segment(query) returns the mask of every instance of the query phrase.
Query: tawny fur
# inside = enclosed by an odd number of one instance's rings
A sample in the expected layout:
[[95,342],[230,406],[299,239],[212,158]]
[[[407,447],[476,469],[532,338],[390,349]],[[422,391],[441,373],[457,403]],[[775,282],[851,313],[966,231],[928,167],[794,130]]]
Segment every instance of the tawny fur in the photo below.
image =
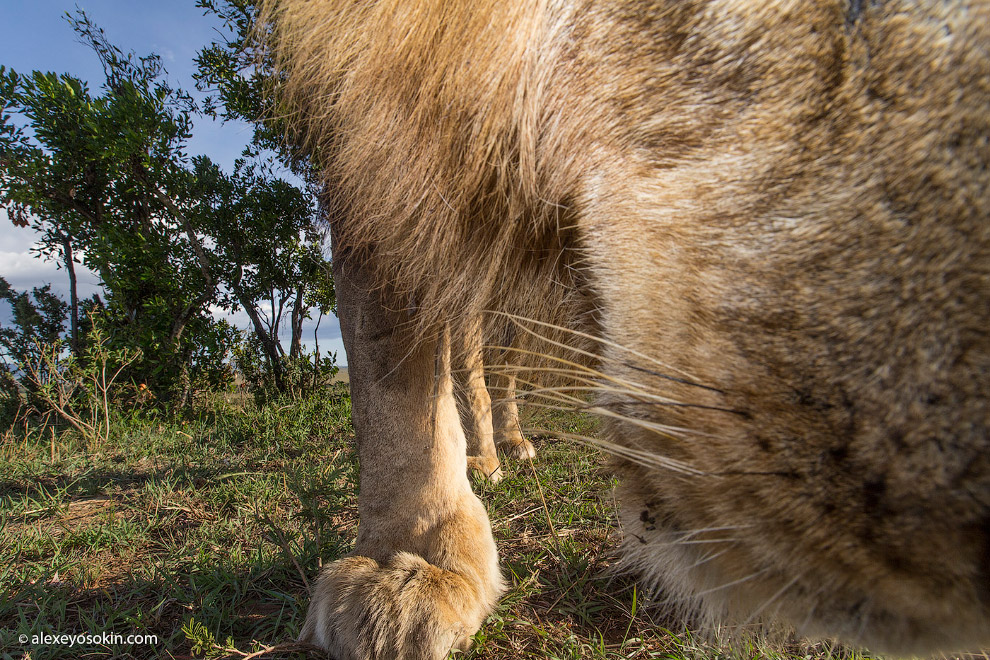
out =
[[[285,82],[281,106],[326,177],[336,258],[360,271],[355,308],[410,311],[393,317],[395,337],[436,348],[437,336],[463,337],[479,317],[490,321],[489,332],[515,318],[524,331],[519,372],[571,377],[576,386],[556,389],[561,402],[578,393],[594,395],[619,463],[626,557],[654,584],[689,607],[728,622],[778,621],[806,633],[906,654],[990,645],[990,35],[990,1],[602,1],[524,0],[474,2],[270,0],[263,28]],[[362,465],[392,445],[361,425]],[[347,353],[367,353],[376,336],[358,326]],[[447,470],[447,462],[434,459],[424,470]],[[374,392],[359,405],[375,409]]]
[[502,476],[495,444],[491,397],[486,385],[483,358],[483,332],[479,317],[463,335],[464,341],[451,355],[460,356],[457,362],[452,363],[460,417],[466,438],[468,469],[478,473],[494,483],[500,480]]

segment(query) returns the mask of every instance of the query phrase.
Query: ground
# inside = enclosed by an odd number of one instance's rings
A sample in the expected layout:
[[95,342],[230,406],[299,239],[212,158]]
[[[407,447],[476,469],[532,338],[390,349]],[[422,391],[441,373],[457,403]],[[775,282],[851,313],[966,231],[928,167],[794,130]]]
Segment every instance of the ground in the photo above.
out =
[[[334,395],[301,402],[270,402],[260,408],[244,398],[215,397],[198,404],[196,417],[182,421],[118,413],[109,442],[89,447],[70,430],[34,425],[15,427],[0,437],[0,658],[112,657],[121,658],[317,658],[317,652],[291,643],[303,621],[310,585],[321,564],[350,550],[356,529],[357,468],[345,384]],[[613,570],[618,534],[608,460],[596,450],[554,437],[553,432],[586,436],[595,433],[595,422],[572,412],[530,416],[538,457],[533,463],[506,461],[506,479],[495,485],[479,482],[476,490],[488,506],[510,590],[476,637],[468,657],[483,660],[530,658],[680,658],[765,657],[802,659],[857,655],[827,647],[759,641],[723,647],[718,634],[696,635],[670,619],[630,578]],[[157,643],[42,643],[39,634],[99,634],[104,633],[157,635]]]

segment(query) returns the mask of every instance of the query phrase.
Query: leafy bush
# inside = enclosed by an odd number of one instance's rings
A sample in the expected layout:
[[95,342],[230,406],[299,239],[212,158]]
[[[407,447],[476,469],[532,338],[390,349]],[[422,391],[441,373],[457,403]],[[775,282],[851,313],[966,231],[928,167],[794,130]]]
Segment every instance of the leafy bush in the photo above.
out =
[[153,300],[145,301],[141,311],[144,319],[136,324],[123,309],[111,302],[108,309],[96,319],[107,338],[107,348],[115,351],[139,349],[142,354],[122,373],[122,378],[139,387],[144,384],[144,399],[135,402],[162,410],[180,411],[189,407],[195,392],[204,390],[217,391],[226,389],[233,383],[234,373],[229,361],[232,350],[239,338],[239,332],[224,319],[217,320],[207,316],[198,316],[191,319],[181,336],[170,338],[168,313],[158,313],[164,307]]
[[305,399],[322,394],[328,394],[333,389],[335,377],[339,371],[336,361],[336,353],[328,351],[324,356],[315,351],[309,352],[300,350],[297,355],[279,355],[279,364],[281,368],[281,384],[271,361],[256,333],[250,332],[234,349],[234,361],[243,378],[245,384],[259,406],[274,398],[288,397],[295,400]]

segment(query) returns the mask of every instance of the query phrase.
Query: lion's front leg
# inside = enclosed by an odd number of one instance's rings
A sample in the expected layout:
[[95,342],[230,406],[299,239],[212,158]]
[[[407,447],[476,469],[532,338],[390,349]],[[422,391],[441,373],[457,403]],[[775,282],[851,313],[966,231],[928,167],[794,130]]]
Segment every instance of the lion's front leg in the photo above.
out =
[[449,339],[445,337],[414,344],[405,314],[386,310],[358,271],[347,269],[338,259],[334,275],[349,367],[354,422],[358,440],[361,486],[359,498],[360,528],[354,553],[325,567],[317,582],[300,640],[325,648],[339,660],[386,658],[432,659],[445,657],[452,648],[464,648],[495,604],[503,588],[494,541],[485,508],[471,490],[467,475],[465,438],[458,417],[451,384]]

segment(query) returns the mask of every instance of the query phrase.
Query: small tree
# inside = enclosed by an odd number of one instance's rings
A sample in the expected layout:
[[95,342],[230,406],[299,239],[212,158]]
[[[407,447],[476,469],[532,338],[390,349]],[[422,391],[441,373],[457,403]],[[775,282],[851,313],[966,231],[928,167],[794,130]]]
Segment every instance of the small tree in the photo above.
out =
[[[98,95],[73,76],[36,72],[25,76],[0,68],[0,202],[15,225],[38,230],[37,255],[56,260],[70,273],[70,346],[78,356],[82,349],[74,265],[79,259],[100,276],[106,293],[104,323],[113,348],[134,347],[142,352],[126,375],[153,388],[161,401],[188,402],[196,385],[220,386],[232,377],[226,358],[238,335],[226,322],[215,320],[210,307],[247,312],[280,390],[288,390],[283,360],[301,355],[303,320],[327,266],[321,252],[323,235],[315,220],[318,210],[310,192],[278,179],[264,163],[239,161],[229,175],[204,156],[189,158],[185,151],[197,106],[190,95],[167,84],[159,57],[122,53],[81,11],[69,22],[102,62],[106,79]],[[280,327],[287,321],[293,332],[287,356],[278,340]]]
[[[65,324],[68,306],[51,288],[49,284],[34,288],[31,292],[19,292],[13,289],[4,278],[0,276],[0,299],[9,304],[11,320],[7,326],[0,325],[0,428],[8,427],[20,409],[31,408],[47,412],[48,408],[39,391],[39,382],[46,382],[51,375],[48,371],[56,364],[46,357],[54,355],[64,358],[63,352],[67,345]],[[87,314],[80,325],[83,339],[88,337],[92,329],[91,316],[102,309],[102,301],[96,296],[82,302],[80,306]],[[85,353],[86,347],[84,340],[80,353]]]
[[[274,152],[282,166],[303,182],[290,193],[281,181],[270,181],[270,196],[292,199],[301,211],[289,220],[275,216],[261,204],[231,212],[228,235],[248,235],[268,237],[264,250],[253,252],[245,249],[249,242],[232,242],[226,256],[233,279],[229,284],[230,289],[269,303],[268,313],[243,306],[252,320],[253,334],[237,351],[237,361],[247,380],[263,390],[271,388],[281,392],[304,392],[329,381],[336,372],[334,357],[320,355],[318,341],[310,354],[302,352],[302,326],[311,309],[318,310],[317,329],[322,316],[335,310],[335,296],[328,262],[322,252],[327,230],[319,203],[323,187],[308,161],[286,136],[287,127],[269,108],[272,96],[268,93],[277,80],[251,38],[257,11],[255,0],[198,0],[198,5],[222,19],[227,30],[227,38],[202,50],[197,59],[197,86],[210,94],[204,105],[207,112],[225,121],[247,121],[254,126],[252,141],[245,154],[248,158]],[[289,352],[285,352],[277,339],[282,318],[288,319],[290,331]],[[257,169],[247,168],[234,174],[259,182]]]
[[53,293],[49,284],[34,288],[31,293],[14,291],[4,277],[0,276],[0,298],[9,304],[12,319],[9,327],[0,327],[0,359],[7,371],[15,371],[17,365],[33,357],[38,344],[50,344],[61,340],[64,333],[67,310],[67,304]]
[[67,305],[52,292],[50,285],[34,288],[31,293],[14,291],[4,278],[0,276],[0,299],[9,303],[12,321],[7,327],[0,326],[0,428],[7,428],[13,423],[18,411],[25,406],[34,389],[30,383],[18,383],[19,366],[38,357],[38,347],[43,344],[60,341],[64,328]]
[[208,306],[216,298],[216,284],[202,262],[200,240],[191,224],[177,210],[186,205],[192,182],[184,150],[196,105],[188,94],[165,83],[160,57],[123,54],[81,11],[71,21],[73,28],[95,53],[104,67],[105,79],[101,94],[93,95],[85,83],[69,75],[37,72],[23,76],[0,67],[2,113],[0,117],[0,206],[5,207],[15,225],[35,227],[40,238],[34,250],[40,257],[57,259],[68,271],[70,282],[70,344],[74,353],[81,355],[80,313],[73,265],[81,252],[84,263],[99,275],[106,291],[107,323],[112,327],[111,342],[140,348],[143,356],[134,368],[159,391],[188,398],[190,359],[196,348],[195,335],[225,335],[214,322]]

